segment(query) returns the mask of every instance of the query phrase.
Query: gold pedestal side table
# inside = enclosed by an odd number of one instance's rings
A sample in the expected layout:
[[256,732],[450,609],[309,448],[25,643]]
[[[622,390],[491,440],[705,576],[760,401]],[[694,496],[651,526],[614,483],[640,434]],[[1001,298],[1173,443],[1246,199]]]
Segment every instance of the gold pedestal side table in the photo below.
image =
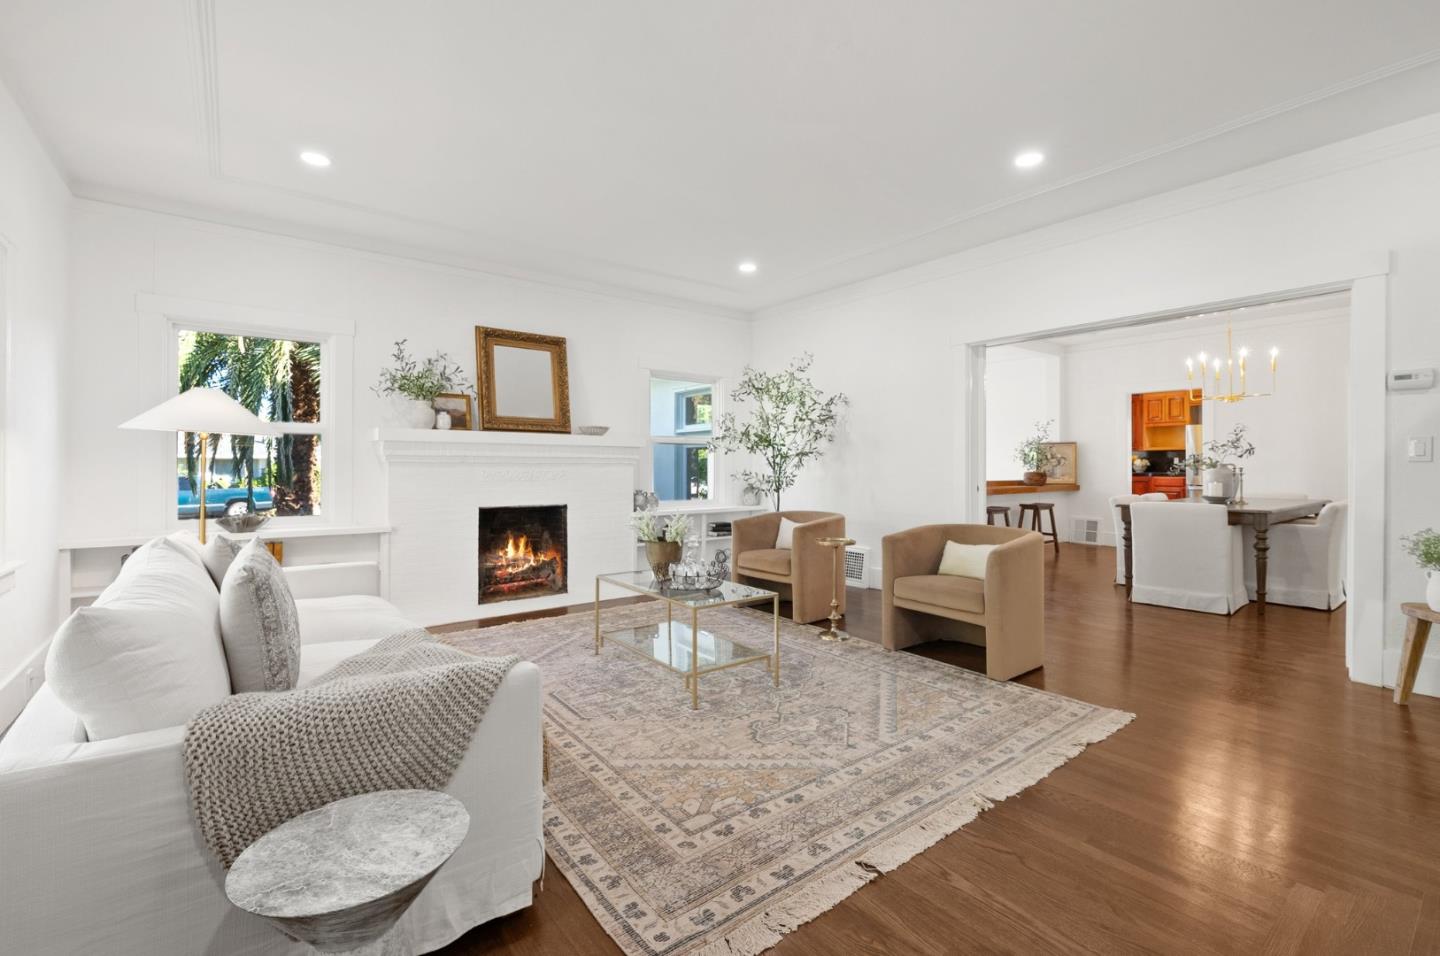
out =
[[849,635],[837,629],[837,623],[840,619],[838,594],[840,570],[839,565],[839,557],[844,548],[856,543],[854,539],[846,537],[824,537],[817,539],[817,543],[823,546],[832,548],[832,590],[831,611],[829,617],[829,628],[820,633],[820,639],[827,641],[844,641],[849,639]]

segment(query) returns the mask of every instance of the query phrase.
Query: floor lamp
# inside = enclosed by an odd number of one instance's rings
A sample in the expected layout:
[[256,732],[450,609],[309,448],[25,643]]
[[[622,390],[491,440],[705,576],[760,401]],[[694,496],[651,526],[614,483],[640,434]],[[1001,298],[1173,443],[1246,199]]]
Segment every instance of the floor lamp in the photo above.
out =
[[263,436],[277,434],[277,429],[262,420],[219,389],[207,388],[192,388],[121,424],[120,428],[155,431],[195,433],[199,440],[199,538],[202,544],[206,542],[207,501],[206,496],[207,448],[209,436],[222,434]]

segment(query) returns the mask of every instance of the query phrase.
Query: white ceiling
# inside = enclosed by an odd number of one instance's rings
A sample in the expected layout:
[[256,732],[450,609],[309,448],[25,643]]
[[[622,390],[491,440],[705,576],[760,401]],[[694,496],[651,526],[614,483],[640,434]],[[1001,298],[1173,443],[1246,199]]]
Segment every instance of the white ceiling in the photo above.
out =
[[[0,4],[0,71],[79,193],[489,267],[547,273],[748,312],[1440,109],[1440,3],[1411,0],[1266,0],[1047,2],[1036,0],[734,0],[705,4],[675,0],[477,2],[473,0],[3,0]],[[1017,171],[1009,160],[1021,148],[1042,148],[1050,160],[1035,171]],[[329,152],[335,165],[322,172],[296,162],[302,147]],[[740,276],[735,264],[751,257],[758,273]]]

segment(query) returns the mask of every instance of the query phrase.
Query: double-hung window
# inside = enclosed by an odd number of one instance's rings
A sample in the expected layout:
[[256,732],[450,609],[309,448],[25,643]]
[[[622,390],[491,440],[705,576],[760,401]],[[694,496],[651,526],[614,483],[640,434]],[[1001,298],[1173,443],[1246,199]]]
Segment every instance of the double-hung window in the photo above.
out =
[[653,489],[660,501],[671,502],[711,499],[715,483],[713,455],[708,446],[712,433],[712,422],[715,409],[716,383],[654,374],[650,381],[650,426]]

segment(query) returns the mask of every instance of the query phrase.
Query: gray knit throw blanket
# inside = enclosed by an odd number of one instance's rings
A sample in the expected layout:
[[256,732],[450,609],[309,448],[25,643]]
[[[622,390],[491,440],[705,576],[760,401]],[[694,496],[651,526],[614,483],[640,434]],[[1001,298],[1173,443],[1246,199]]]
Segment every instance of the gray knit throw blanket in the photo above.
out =
[[276,826],[304,812],[348,796],[387,789],[443,789],[456,771],[495,693],[518,657],[480,658],[437,642],[436,637],[418,629],[391,636],[347,660],[306,686],[289,691],[240,693],[200,711],[188,724],[184,741],[184,764],[194,817],[205,843],[227,869],[245,848]]

